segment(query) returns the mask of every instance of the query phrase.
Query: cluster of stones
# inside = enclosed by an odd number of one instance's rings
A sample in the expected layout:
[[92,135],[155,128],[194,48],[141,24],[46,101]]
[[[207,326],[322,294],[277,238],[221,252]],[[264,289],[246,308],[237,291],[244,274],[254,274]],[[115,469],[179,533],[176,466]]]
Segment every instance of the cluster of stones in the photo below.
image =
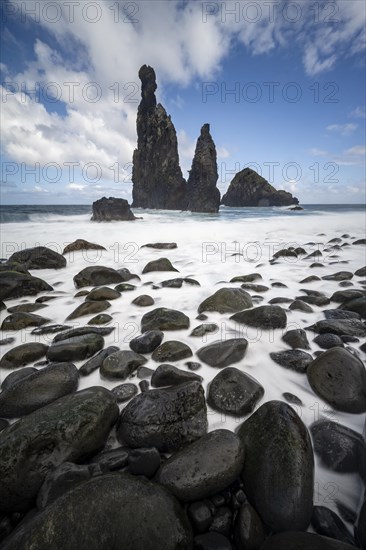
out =
[[[74,277],[78,297],[85,299],[67,318],[72,319],[97,314],[83,328],[51,324],[51,319],[33,312],[47,308],[54,289],[28,271],[38,269],[62,269],[66,264],[66,257],[42,246],[14,254],[0,269],[1,300],[44,293],[33,302],[25,302],[8,309],[0,330],[13,332],[30,326],[34,335],[55,334],[50,346],[32,341],[10,349],[0,360],[0,368],[11,371],[2,382],[0,397],[0,538],[4,550],[17,548],[180,549],[300,549],[344,550],[366,545],[366,503],[358,513],[339,502],[339,515],[329,508],[314,503],[314,452],[323,467],[338,473],[353,473],[366,482],[366,444],[361,435],[337,422],[320,419],[307,428],[291,404],[301,407],[299,397],[288,393],[280,400],[263,402],[266,388],[240,368],[249,346],[245,337],[220,340],[202,346],[195,352],[198,360],[216,371],[205,393],[191,347],[175,339],[165,339],[165,333],[191,328],[191,319],[181,311],[155,306],[152,296],[140,295],[133,305],[150,308],[141,318],[141,334],[131,340],[128,349],[105,345],[104,338],[115,328],[106,326],[111,318],[105,312],[111,304],[136,287],[141,277],[126,270],[97,265],[85,268]],[[286,331],[287,311],[279,298],[265,305],[255,305],[267,290],[258,273],[235,276],[228,286],[207,297],[196,309],[201,323],[191,329],[192,341],[218,329],[216,323],[206,322],[211,312],[228,315],[232,323],[268,330],[284,329],[284,351],[271,353],[268,360],[306,376],[313,393],[336,410],[353,415],[366,413],[366,369],[360,357],[366,351],[364,343],[359,349],[349,345],[366,336],[365,282],[360,281],[359,288],[342,288],[329,297],[308,287],[288,305],[307,313],[308,308],[337,304],[337,309],[325,309],[323,318],[307,328]],[[235,433],[222,428],[208,432],[207,407],[243,420]],[[118,384],[110,391],[98,385],[78,391],[79,379],[99,370],[100,376]],[[354,272],[342,271],[323,276],[323,280],[346,282],[366,275],[365,266]],[[178,272],[167,257],[147,263],[142,272]],[[180,288],[185,284],[200,285],[195,279],[180,277],[163,281],[161,287]],[[306,257],[305,249],[284,249],[273,258],[273,264],[295,254]],[[103,247],[80,240],[70,245],[64,252]],[[314,340],[321,350],[311,355],[307,333],[317,334]],[[149,243],[149,248],[175,249],[175,243]],[[170,363],[186,360],[187,371]],[[145,366],[149,359],[159,365],[154,370]],[[305,281],[311,286],[313,275]],[[346,524],[355,525],[352,533]]]

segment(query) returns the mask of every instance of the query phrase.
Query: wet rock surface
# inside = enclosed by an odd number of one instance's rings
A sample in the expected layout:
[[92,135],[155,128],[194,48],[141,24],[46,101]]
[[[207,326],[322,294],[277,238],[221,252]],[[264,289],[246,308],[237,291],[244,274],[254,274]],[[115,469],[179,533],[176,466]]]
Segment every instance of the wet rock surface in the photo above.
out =
[[128,203],[125,199],[109,197],[109,198],[104,197],[92,203],[92,216],[91,221],[99,222],[120,221],[131,221],[137,219],[132,212]]
[[198,350],[197,353],[198,358],[203,362],[213,367],[220,368],[226,367],[241,360],[244,356],[248,345],[248,341],[242,337],[237,339],[230,339],[223,341],[218,341],[203,347]]

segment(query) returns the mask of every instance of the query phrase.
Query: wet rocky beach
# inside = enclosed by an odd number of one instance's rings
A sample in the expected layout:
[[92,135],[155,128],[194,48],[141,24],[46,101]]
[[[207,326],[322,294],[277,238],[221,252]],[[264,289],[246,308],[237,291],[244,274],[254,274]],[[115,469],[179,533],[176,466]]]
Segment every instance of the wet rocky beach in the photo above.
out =
[[[207,222],[204,232],[194,219],[187,227],[145,220],[128,223],[74,225],[82,240],[70,239],[71,228],[64,223],[52,228],[54,241],[43,239],[41,246],[20,246],[21,227],[14,229],[13,251],[0,265],[1,310],[0,361],[0,549],[184,549],[221,550],[366,548],[366,507],[364,499],[366,472],[365,418],[366,408],[366,290],[365,243],[361,228],[347,232],[323,218],[312,234],[302,221],[290,243],[288,217],[254,223]],[[29,240],[40,233],[40,227],[32,226]]]

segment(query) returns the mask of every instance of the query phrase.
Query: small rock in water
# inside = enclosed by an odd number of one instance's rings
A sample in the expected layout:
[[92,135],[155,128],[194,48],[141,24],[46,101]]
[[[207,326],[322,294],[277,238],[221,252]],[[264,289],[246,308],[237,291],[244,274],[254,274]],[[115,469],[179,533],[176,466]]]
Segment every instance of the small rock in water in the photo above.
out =
[[178,272],[178,269],[174,268],[169,259],[165,258],[159,258],[161,259],[154,260],[149,262],[144,268],[142,272],[143,274],[156,271],[173,271]]
[[124,282],[119,284],[115,287],[115,290],[121,293],[124,292],[128,291],[132,291],[136,289],[136,286],[132,284]]
[[138,336],[131,340],[129,344],[131,348],[134,352],[144,354],[153,352],[161,343],[164,337],[164,333],[158,330],[151,330],[145,332],[140,336]]
[[116,386],[111,391],[116,398],[116,399],[118,403],[122,403],[128,401],[138,393],[138,389],[136,385],[132,383],[127,383]]
[[261,306],[248,310],[237,313],[230,317],[231,320],[251,326],[267,329],[283,328],[286,327],[287,321],[286,313],[281,307],[270,305],[268,306]]
[[171,341],[167,341],[163,343],[157,348],[156,348],[152,354],[152,360],[159,362],[177,361],[185,359],[193,355],[192,351],[189,346],[183,343],[178,341],[173,340]]
[[192,371],[195,371],[201,368],[201,364],[197,362],[189,361],[184,364]]
[[122,350],[111,354],[105,359],[100,369],[100,373],[104,378],[113,380],[118,379],[126,380],[139,366],[144,364],[147,360],[143,355],[135,353],[134,351],[126,350]]
[[97,315],[88,321],[87,325],[102,325],[110,323],[113,319],[113,317],[107,314],[103,314],[103,313]]
[[177,244],[175,243],[147,243],[149,244],[142,245],[141,248],[148,247],[148,248],[159,249],[173,249],[177,248]]
[[80,376],[86,376],[90,374],[101,367],[103,363],[104,359],[105,359],[110,355],[120,350],[117,346],[110,346],[100,351],[80,367],[79,372]]
[[92,356],[104,347],[104,338],[98,334],[89,333],[80,336],[70,337],[70,338],[52,343],[47,352],[47,359],[50,361],[54,361],[59,362],[84,360]]
[[179,311],[166,308],[157,308],[143,315],[141,322],[141,332],[145,332],[149,330],[177,330],[189,328],[190,321],[188,317],[183,313]]
[[292,347],[293,349],[298,348],[307,349],[311,349],[307,337],[306,332],[302,329],[293,329],[288,331],[283,335],[282,340]]
[[194,328],[190,334],[190,336],[195,337],[203,337],[205,334],[210,333],[214,333],[218,331],[219,329],[218,325],[214,323],[204,323]]
[[207,345],[199,349],[197,353],[198,358],[203,362],[213,367],[221,368],[226,367],[241,360],[244,357],[248,344],[247,340],[243,338],[236,338],[222,341],[220,340]]
[[322,333],[324,334],[319,334],[313,341],[320,347],[323,349],[330,349],[334,347],[343,347],[344,345],[342,339],[338,336],[334,334],[328,333]]
[[293,350],[289,350],[278,352],[271,352],[270,355],[271,359],[281,366],[296,371],[294,372],[305,373],[309,364],[314,360],[311,355],[301,350],[295,349]]
[[161,387],[173,385],[177,385],[188,381],[195,380],[202,382],[202,377],[192,372],[188,372],[177,368],[172,365],[166,364],[162,364],[153,372],[151,380],[151,385],[154,387]]
[[51,320],[35,314],[22,312],[18,312],[10,315],[6,317],[3,321],[1,326],[1,330],[5,331],[12,330],[20,330],[24,329],[28,327],[38,327],[45,324]]
[[132,301],[132,304],[142,307],[147,307],[153,305],[155,302],[153,298],[151,296],[147,295],[141,295],[137,297]]
[[98,244],[92,243],[87,241],[83,239],[78,239],[72,242],[67,245],[66,245],[62,253],[64,255],[71,252],[83,250],[106,250],[104,247]]
[[291,393],[287,392],[286,392],[281,395],[289,402],[289,403],[300,406],[304,406],[302,402],[298,397]]
[[207,401],[210,406],[215,410],[236,416],[242,416],[250,413],[264,394],[264,389],[259,382],[252,377],[236,368],[232,367],[227,367],[218,373],[209,385]]
[[0,361],[0,367],[6,369],[18,368],[30,363],[36,361],[46,355],[48,348],[48,346],[44,344],[33,342],[29,342],[31,343],[22,344],[13,348],[4,354]]
[[146,392],[150,389],[148,381],[144,379],[139,382],[139,386],[142,393],[145,392]]
[[27,313],[31,313],[40,309],[45,309],[43,308],[48,307],[44,304],[38,303],[24,303],[26,304],[22,304],[8,308],[8,312],[11,313],[23,312]]
[[18,262],[23,265],[28,269],[34,270],[41,269],[59,269],[66,266],[66,260],[63,256],[51,249],[43,246],[36,247],[22,250],[14,253],[9,259],[9,262]]
[[198,308],[198,313],[202,313],[206,311],[213,311],[221,313],[234,313],[253,306],[251,295],[244,290],[236,288],[222,288],[201,303]]
[[102,312],[111,307],[110,303],[104,300],[102,301],[93,301],[85,302],[78,306],[65,320],[71,320],[82,316],[89,315]]
[[97,287],[89,292],[86,296],[85,302],[86,301],[98,301],[113,300],[121,297],[121,293],[114,289],[107,287]]

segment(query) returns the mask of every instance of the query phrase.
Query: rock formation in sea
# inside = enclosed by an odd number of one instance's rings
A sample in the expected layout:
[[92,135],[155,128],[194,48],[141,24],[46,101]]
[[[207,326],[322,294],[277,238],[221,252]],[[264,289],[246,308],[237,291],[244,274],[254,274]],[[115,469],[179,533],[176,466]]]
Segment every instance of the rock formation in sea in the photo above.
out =
[[103,222],[115,220],[120,221],[129,221],[137,219],[132,212],[128,203],[125,199],[109,197],[110,198],[103,197],[93,203],[92,208],[92,216],[91,221]]
[[298,199],[288,192],[283,190],[277,190],[255,171],[249,168],[246,168],[236,174],[229,186],[228,190],[222,199],[221,204],[228,206],[240,207],[247,206],[287,206],[299,203]]
[[186,208],[186,183],[179,165],[179,159],[176,132],[170,117],[161,104],[157,104],[155,93],[157,87],[155,73],[152,67],[144,65],[140,68],[139,75],[142,84],[141,89],[142,98],[137,112],[137,131],[138,139],[137,148],[134,152],[133,159],[133,171],[132,175],[133,187],[133,207],[181,210]]
[[218,212],[220,203],[220,193],[216,186],[218,178],[216,147],[210,133],[210,128],[209,124],[203,124],[200,135],[197,141],[195,153],[187,184],[187,210],[194,212],[198,212],[213,213]]

